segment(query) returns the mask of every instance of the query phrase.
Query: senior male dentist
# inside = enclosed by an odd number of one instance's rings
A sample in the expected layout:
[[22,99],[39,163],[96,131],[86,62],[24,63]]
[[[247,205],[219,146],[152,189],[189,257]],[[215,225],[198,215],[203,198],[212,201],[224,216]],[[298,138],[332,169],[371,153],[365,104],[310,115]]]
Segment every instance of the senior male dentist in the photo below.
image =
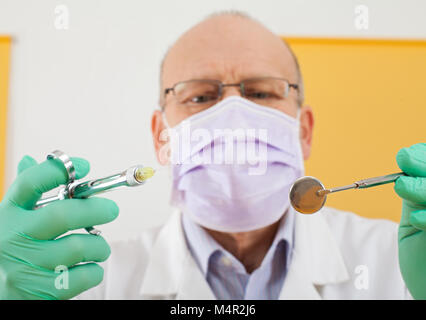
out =
[[[397,179],[394,191],[404,199],[400,226],[390,221],[366,219],[351,213],[325,208],[315,215],[300,215],[289,207],[288,191],[295,179],[303,175],[303,162],[310,154],[314,121],[312,109],[303,104],[303,84],[296,58],[285,43],[259,23],[239,13],[224,13],[209,17],[182,35],[169,51],[162,66],[160,107],[152,116],[152,133],[159,163],[170,166],[172,182],[172,203],[178,209],[163,226],[142,232],[138,238],[108,245],[102,237],[85,234],[70,234],[59,238],[67,231],[113,221],[119,212],[114,202],[100,198],[63,200],[34,211],[33,206],[43,193],[67,181],[67,173],[60,162],[51,159],[39,164],[26,155],[19,165],[17,178],[0,204],[0,298],[5,299],[66,299],[71,298],[118,299],[385,299],[426,298],[426,144],[418,144],[401,150],[397,156],[397,163],[408,176]],[[226,153],[227,130],[248,134],[232,141],[233,150],[244,150],[247,157],[240,162],[222,162],[230,155]],[[85,176],[89,169],[88,161],[72,157],[78,178]],[[66,287],[57,285],[57,266],[66,266],[69,277]],[[187,129],[197,133],[197,139],[184,139]],[[238,160],[242,153],[232,151]]]

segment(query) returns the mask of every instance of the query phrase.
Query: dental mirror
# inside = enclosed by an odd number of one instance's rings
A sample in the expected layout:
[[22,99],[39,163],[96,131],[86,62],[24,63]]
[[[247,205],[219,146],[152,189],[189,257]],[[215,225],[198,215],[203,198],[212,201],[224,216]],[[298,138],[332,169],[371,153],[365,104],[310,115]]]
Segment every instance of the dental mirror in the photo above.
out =
[[301,213],[307,214],[311,214],[316,212],[322,208],[327,198],[326,194],[319,195],[318,191],[325,189],[322,183],[318,179],[309,176],[305,176],[296,180],[291,189],[289,195],[291,204],[295,210]]
[[312,214],[320,210],[324,205],[328,194],[349,189],[363,189],[393,182],[397,180],[401,176],[407,175],[403,172],[380,176],[357,181],[352,184],[327,190],[319,180],[311,176],[307,176],[297,179],[294,183],[289,193],[290,202],[294,209],[299,212],[305,214]]

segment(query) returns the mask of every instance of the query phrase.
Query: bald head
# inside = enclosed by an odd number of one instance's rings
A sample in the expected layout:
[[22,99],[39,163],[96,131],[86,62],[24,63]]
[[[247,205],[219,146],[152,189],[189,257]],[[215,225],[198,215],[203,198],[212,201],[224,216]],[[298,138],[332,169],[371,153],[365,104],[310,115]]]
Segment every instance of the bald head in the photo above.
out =
[[[235,83],[247,78],[270,76],[275,77],[286,78],[289,82],[299,84],[300,89],[296,98],[297,102],[300,106],[303,101],[303,85],[300,71],[297,60],[290,48],[282,39],[267,29],[263,25],[243,14],[236,12],[226,12],[212,15],[193,27],[182,35],[169,50],[163,61],[161,68],[161,88],[172,87],[176,82],[193,79],[216,79],[226,83]],[[161,93],[160,101],[164,98]]]

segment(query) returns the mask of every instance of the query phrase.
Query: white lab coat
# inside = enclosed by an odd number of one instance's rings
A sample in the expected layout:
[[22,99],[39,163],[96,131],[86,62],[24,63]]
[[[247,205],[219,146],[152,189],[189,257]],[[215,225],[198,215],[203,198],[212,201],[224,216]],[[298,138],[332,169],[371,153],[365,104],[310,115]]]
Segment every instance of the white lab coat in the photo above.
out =
[[[397,224],[387,220],[367,219],[354,214],[325,207],[319,212],[313,215],[296,214],[295,225],[295,241],[292,259],[279,299],[402,299],[411,298],[405,286],[399,270],[397,238]],[[104,264],[104,280],[100,285],[81,294],[78,298],[87,299],[215,299],[214,295],[189,251],[184,236],[179,212],[175,212],[163,226],[144,232],[138,238],[111,244],[112,254]]]

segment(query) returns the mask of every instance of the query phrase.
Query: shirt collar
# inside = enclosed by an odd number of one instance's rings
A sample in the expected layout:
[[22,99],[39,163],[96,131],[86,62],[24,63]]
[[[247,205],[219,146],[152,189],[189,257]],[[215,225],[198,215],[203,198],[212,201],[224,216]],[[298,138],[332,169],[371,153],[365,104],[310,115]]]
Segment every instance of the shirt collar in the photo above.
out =
[[[193,221],[184,213],[182,213],[182,225],[189,250],[202,271],[204,276],[206,276],[208,271],[209,263],[210,258],[217,252],[231,256],[233,256],[227,251],[208,234],[203,228]],[[282,217],[272,244],[262,262],[261,267],[272,258],[279,243],[282,241],[286,242],[287,247],[286,258],[286,267],[288,268],[294,241],[294,210],[290,207]]]

